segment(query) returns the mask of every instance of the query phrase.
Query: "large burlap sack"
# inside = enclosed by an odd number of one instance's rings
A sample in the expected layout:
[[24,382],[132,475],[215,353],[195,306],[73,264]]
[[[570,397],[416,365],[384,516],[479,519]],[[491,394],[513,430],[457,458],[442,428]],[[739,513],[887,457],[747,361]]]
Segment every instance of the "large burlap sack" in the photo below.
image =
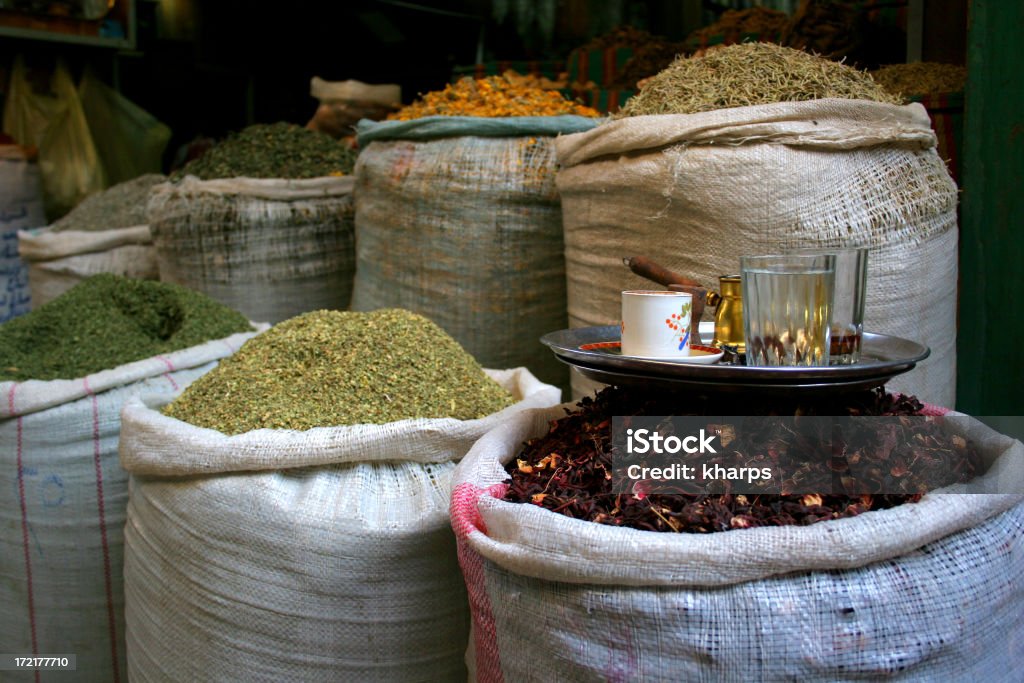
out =
[[707,534],[671,534],[608,526],[570,518],[533,505],[504,502],[504,464],[520,452],[522,441],[545,434],[549,421],[565,415],[561,408],[520,414],[479,440],[455,470],[451,513],[473,614],[473,636],[467,656],[478,681],[779,681],[824,682],[871,680],[957,681],[1017,680],[1024,650],[1024,494],[963,493],[967,490],[1024,491],[1024,445],[970,420],[970,435],[979,438],[990,472],[972,484],[927,495],[918,503],[803,527],[766,527]]
[[346,310],[350,303],[354,266],[352,177],[326,177],[302,180],[233,178],[203,181],[191,176],[154,188],[149,204],[150,227],[156,248],[160,279],[196,289],[254,319],[275,323],[309,311],[324,309]]
[[33,307],[36,308],[56,298],[89,277],[101,273],[111,273],[135,279],[158,280],[159,276],[155,251],[148,225],[139,225],[100,231],[57,231],[47,228],[18,231],[17,236],[21,257],[27,264]]
[[[121,408],[127,399],[138,392],[170,392],[179,390],[212,368],[217,360],[232,354],[252,333],[244,333],[71,380],[0,382],[0,491],[0,603],[4,611],[0,623],[0,643],[11,652],[28,655],[77,654],[76,681],[125,681],[123,566],[123,538],[129,479],[117,460]],[[7,671],[3,680],[33,681],[32,672],[17,674]]]
[[30,310],[30,294],[28,286],[28,271],[18,252],[18,231],[43,225],[45,221],[40,173],[30,151],[18,145],[0,145],[0,323]]
[[565,229],[569,319],[571,327],[614,324],[620,319],[620,291],[650,286],[621,265],[623,256],[644,255],[715,288],[720,275],[738,273],[740,255],[772,253],[791,248],[855,246],[870,247],[865,330],[917,340],[931,347],[931,356],[914,370],[891,381],[891,388],[939,405],[953,405],[955,394],[956,294],[958,233],[956,222],[957,188],[935,150],[936,138],[924,108],[917,103],[903,107],[862,101],[829,99],[724,109],[689,115],[641,116],[617,120],[588,132],[559,138],[555,143],[561,168],[557,177]]
[[447,512],[453,465],[482,433],[524,410],[558,403],[558,389],[540,383],[525,369],[487,372],[521,400],[509,408],[479,420],[428,419],[307,430],[257,430],[233,436],[187,424],[153,410],[167,399],[133,400],[123,411],[122,464],[133,475],[127,523],[125,568],[128,669],[132,681],[244,680],[249,681],[465,681],[464,654],[470,618]]
[[537,339],[546,333],[567,327],[561,208],[554,183],[555,168],[554,135],[593,128],[596,120],[577,116],[507,118],[459,117],[429,117],[411,121],[361,122],[357,130],[362,151],[356,166],[355,226],[357,237],[357,266],[352,306],[355,311],[398,306],[424,315],[441,326],[484,365],[492,367],[526,366],[545,382],[566,385],[567,371]]

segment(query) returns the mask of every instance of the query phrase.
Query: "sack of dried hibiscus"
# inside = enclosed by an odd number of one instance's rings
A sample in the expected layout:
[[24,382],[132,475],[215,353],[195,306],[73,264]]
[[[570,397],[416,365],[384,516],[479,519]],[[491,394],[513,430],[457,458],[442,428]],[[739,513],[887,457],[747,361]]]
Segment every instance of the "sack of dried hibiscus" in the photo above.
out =
[[[552,421],[566,416],[565,408],[525,412],[484,436],[459,465],[454,476],[451,514],[472,611],[472,632],[466,660],[478,681],[585,680],[703,681],[708,680],[965,680],[1018,670],[1024,656],[1024,495],[932,492],[916,502],[813,524],[734,529],[720,533],[662,533],[571,518],[534,504],[504,501],[509,474],[504,466],[523,451],[522,442],[549,433]],[[1024,480],[1024,445],[971,420],[971,435],[988,471],[971,484],[984,491],[987,476]]]

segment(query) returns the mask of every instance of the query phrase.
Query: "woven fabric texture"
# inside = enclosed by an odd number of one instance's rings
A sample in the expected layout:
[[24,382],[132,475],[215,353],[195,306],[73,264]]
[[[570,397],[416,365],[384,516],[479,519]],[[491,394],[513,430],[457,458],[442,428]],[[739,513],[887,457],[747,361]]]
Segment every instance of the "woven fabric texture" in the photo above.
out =
[[462,121],[459,134],[431,141],[397,140],[371,142],[361,153],[356,168],[355,226],[357,238],[357,266],[352,306],[355,311],[397,306],[423,314],[439,324],[486,367],[526,366],[543,381],[567,386],[568,370],[537,340],[544,334],[566,327],[566,299],[561,210],[555,186],[555,157],[552,139],[521,125],[515,137],[478,137],[478,129],[494,120]]
[[616,324],[620,316],[620,291],[651,286],[622,265],[622,257],[645,255],[714,289],[720,275],[739,273],[739,256],[810,247],[870,247],[864,330],[914,339],[931,347],[931,356],[911,372],[892,380],[891,388],[939,405],[953,405],[955,397],[956,293],[958,233],[956,223],[957,188],[935,150],[936,139],[925,111],[918,103],[902,107],[850,100],[822,100],[725,109],[694,115],[632,117],[611,122],[589,132],[560,137],[555,142],[561,167],[557,176],[564,221],[570,327]]
[[601,525],[568,518],[534,506],[502,502],[505,463],[515,456],[523,440],[544,434],[550,421],[565,414],[558,408],[524,413],[484,436],[459,464],[454,475],[451,514],[473,613],[473,661],[478,681],[534,680],[557,675],[560,680],[696,680],[965,680],[1009,672],[1024,650],[1024,495],[965,493],[986,487],[986,478],[1012,478],[1019,492],[1024,481],[1024,445],[970,421],[990,471],[972,486],[928,495],[919,503],[804,527],[758,528],[703,535],[657,533]]
[[305,180],[272,180],[243,178],[202,181],[190,176],[179,182],[155,187],[148,208],[161,280],[184,285],[204,293],[246,314],[250,319],[275,323],[305,312],[322,309],[347,309],[351,298],[354,261],[352,177],[330,177]]
[[[261,430],[231,437],[163,417],[154,408],[167,397],[145,397],[129,406],[121,459],[132,478],[126,534],[125,576],[128,668],[132,681],[249,680],[464,681],[469,612],[447,511],[453,465],[482,433],[521,411],[557,403],[559,392],[522,370],[487,371],[520,400],[516,405],[479,421],[409,420],[385,425],[325,428],[301,432]],[[173,452],[180,453],[169,464],[162,461]]]
[[[5,613],[0,622],[0,641],[13,652],[38,655],[61,653],[77,654],[77,679],[93,681],[126,681],[123,575],[124,534],[129,478],[118,462],[121,407],[135,393],[161,394],[177,391],[214,367],[216,361],[233,353],[254,333],[238,335],[72,380],[0,382],[0,486],[5,493],[0,498],[0,601]],[[4,680],[32,681],[33,672],[4,672]]]

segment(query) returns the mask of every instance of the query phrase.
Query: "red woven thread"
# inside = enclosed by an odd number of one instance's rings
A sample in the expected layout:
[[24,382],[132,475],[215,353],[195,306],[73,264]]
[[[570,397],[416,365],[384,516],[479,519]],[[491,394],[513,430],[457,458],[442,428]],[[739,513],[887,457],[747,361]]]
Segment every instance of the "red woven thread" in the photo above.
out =
[[93,424],[94,462],[96,476],[97,500],[104,569],[104,577],[108,618],[108,628],[111,650],[113,677],[114,683],[120,683],[120,676],[118,659],[116,626],[113,593],[111,564],[105,516],[105,505],[102,470],[98,399],[89,386],[87,377],[82,379],[85,390],[92,400]]
[[480,683],[505,683],[502,673],[493,611],[486,588],[486,579],[482,557],[471,548],[466,540],[471,533],[487,533],[476,504],[483,495],[498,497],[504,495],[505,484],[498,484],[485,490],[468,483],[458,485],[453,493],[450,509],[450,515],[457,542],[457,554],[466,584],[474,627],[474,637],[473,646],[475,650],[476,680]]

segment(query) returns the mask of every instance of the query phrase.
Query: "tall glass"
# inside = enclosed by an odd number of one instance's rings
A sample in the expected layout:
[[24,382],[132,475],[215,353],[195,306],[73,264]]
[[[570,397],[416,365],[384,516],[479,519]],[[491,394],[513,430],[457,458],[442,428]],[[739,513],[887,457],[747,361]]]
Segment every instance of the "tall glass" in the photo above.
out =
[[835,255],[794,255],[741,256],[744,323],[746,342],[746,363],[750,366],[824,366],[829,365],[831,312],[835,282]]
[[863,323],[865,308],[868,259],[868,248],[840,248],[832,249],[802,249],[792,253],[817,255],[824,254],[832,254],[836,255],[835,274],[835,288],[832,308],[830,365],[846,365],[858,362],[860,357],[863,333]]

